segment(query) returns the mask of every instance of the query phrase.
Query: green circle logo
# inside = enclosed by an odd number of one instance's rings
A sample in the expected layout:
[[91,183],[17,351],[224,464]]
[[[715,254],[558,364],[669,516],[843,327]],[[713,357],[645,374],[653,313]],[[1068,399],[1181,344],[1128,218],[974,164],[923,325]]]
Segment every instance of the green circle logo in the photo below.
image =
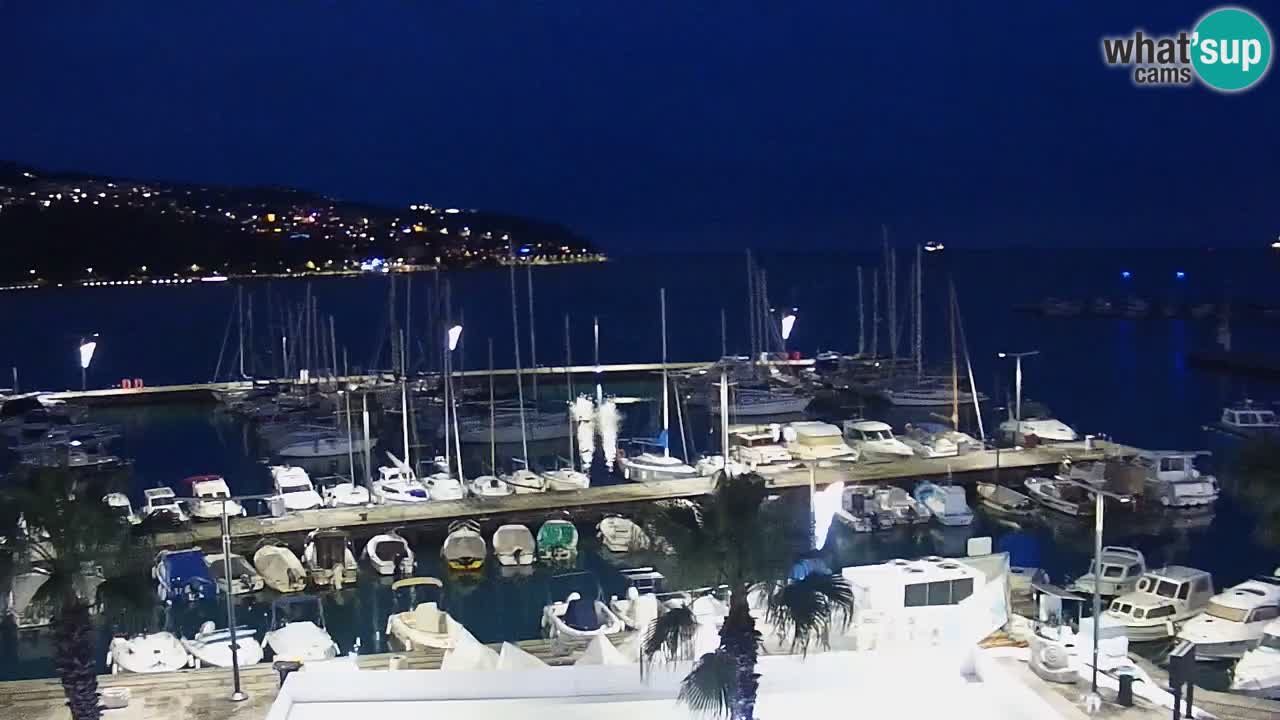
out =
[[1235,92],[1247,89],[1261,80],[1268,70],[1272,53],[1271,36],[1265,24],[1251,12],[1235,7],[1218,8],[1204,16],[1194,28],[1192,40],[1192,63],[1199,77],[1208,86],[1221,92]]

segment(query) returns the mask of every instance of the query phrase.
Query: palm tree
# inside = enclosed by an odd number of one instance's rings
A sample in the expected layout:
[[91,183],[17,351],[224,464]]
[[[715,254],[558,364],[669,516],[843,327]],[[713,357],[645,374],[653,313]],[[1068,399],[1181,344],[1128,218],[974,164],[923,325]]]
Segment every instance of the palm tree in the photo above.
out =
[[[782,499],[771,500],[763,478],[755,473],[735,476],[720,473],[711,496],[694,501],[671,501],[659,504],[642,522],[650,536],[668,544],[679,560],[675,572],[729,587],[729,610],[719,634],[719,648],[698,658],[682,683],[678,698],[696,712],[742,720],[753,719],[758,687],[757,659],[762,637],[751,611],[751,596],[766,598],[763,621],[774,628],[780,640],[790,636],[792,650],[804,654],[814,642],[826,648],[833,625],[847,626],[852,614],[852,591],[840,575],[825,571],[808,571],[809,563],[796,563],[800,554],[809,549],[809,527],[796,519],[795,507]],[[642,647],[642,671],[658,657],[669,661],[693,659],[694,617],[689,608],[678,608],[661,615],[647,631]]]
[[[131,537],[127,525],[113,516],[99,496],[78,485],[69,468],[39,468],[20,478],[6,494],[5,504],[10,510],[15,565],[17,570],[38,566],[48,576],[31,601],[34,612],[50,618],[55,640],[55,664],[74,720],[98,720],[100,716],[97,677],[98,657],[91,615],[102,599],[117,606],[137,605],[155,599],[149,585],[137,575],[146,562],[146,545]],[[99,569],[103,581],[98,585],[92,580]]]

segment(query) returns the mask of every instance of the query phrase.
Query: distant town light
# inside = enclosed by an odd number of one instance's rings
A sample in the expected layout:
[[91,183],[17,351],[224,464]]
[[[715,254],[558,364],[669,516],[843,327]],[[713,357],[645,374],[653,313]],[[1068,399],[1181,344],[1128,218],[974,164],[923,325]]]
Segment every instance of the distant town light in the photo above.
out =
[[1121,277],[1125,279],[1127,279],[1131,278],[1131,272],[1127,270],[1121,272]]
[[1176,271],[1175,276],[1178,279],[1185,279],[1186,275],[1187,274],[1183,271],[1179,270],[1180,271]]

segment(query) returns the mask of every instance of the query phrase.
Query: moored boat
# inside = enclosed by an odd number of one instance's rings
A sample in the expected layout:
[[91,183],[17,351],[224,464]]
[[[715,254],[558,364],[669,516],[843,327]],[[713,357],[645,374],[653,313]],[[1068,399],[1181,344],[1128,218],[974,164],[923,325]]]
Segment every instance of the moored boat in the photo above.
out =
[[1011,488],[999,484],[979,482],[976,486],[976,490],[980,506],[989,511],[1003,515],[1019,517],[1032,515],[1035,511],[1035,503],[1030,497]]
[[1063,479],[1057,478],[1030,477],[1023,482],[1032,500],[1043,507],[1073,517],[1091,517],[1094,511],[1094,503],[1087,491]]
[[474,571],[482,568],[487,554],[487,546],[481,534],[479,524],[469,520],[452,522],[445,540],[441,547],[441,556],[449,568],[456,571]]

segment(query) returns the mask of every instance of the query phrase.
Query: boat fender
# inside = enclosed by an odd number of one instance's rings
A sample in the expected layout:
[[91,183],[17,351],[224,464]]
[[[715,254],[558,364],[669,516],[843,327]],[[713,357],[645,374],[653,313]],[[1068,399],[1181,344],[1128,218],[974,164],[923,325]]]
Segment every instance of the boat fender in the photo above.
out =
[[332,586],[334,590],[341,590],[344,582],[344,567],[340,562],[339,564],[335,564],[332,570]]
[[145,387],[144,381],[140,378],[133,378],[133,387],[136,389],[141,389]]

